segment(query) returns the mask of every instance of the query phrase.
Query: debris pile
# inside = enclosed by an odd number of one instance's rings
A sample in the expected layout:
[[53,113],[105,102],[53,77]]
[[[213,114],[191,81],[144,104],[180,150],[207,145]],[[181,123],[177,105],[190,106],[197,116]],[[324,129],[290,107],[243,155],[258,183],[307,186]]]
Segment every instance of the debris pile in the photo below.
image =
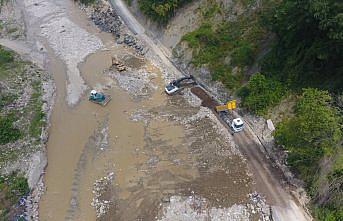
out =
[[91,205],[92,207],[96,209],[96,214],[97,218],[99,218],[105,214],[108,210],[110,207],[111,201],[107,200],[103,200],[101,199],[103,194],[108,186],[111,185],[113,180],[114,174],[115,173],[111,172],[106,176],[101,178],[94,183],[92,192],[94,195]]

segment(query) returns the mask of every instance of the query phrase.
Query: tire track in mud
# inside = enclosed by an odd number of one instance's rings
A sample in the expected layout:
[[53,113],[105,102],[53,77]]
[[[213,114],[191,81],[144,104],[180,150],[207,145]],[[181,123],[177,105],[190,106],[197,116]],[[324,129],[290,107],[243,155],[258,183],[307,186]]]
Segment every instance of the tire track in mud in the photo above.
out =
[[69,208],[66,213],[65,220],[71,221],[74,220],[76,215],[79,210],[80,198],[80,194],[81,180],[84,174],[86,168],[90,161],[95,161],[98,155],[104,150],[108,147],[108,134],[109,118],[107,115],[105,118],[94,131],[93,135],[90,136],[82,151],[75,169],[74,168],[74,173],[71,190],[71,196]]

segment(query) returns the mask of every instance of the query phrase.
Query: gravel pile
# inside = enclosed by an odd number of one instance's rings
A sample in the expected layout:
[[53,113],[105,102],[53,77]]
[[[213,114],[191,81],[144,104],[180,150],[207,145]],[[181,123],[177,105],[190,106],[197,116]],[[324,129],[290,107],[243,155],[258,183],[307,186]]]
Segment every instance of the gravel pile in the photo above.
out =
[[97,218],[99,218],[105,214],[108,210],[110,206],[111,202],[107,200],[101,200],[102,195],[108,185],[111,185],[114,177],[114,173],[112,172],[111,172],[107,174],[107,176],[101,178],[94,183],[93,187],[93,191],[94,196],[92,200],[91,206],[96,209],[96,214]]
[[251,202],[251,204],[247,204],[248,209],[250,210],[252,214],[259,214],[260,216],[260,220],[264,221],[268,221],[272,220],[271,215],[271,209],[269,205],[267,205],[265,200],[261,195],[256,192],[252,192],[254,193],[248,194],[248,196]]
[[115,78],[119,86],[123,89],[127,91],[130,95],[132,97],[135,99],[140,99],[149,97],[157,88],[157,87],[152,81],[152,80],[156,75],[153,73],[149,73],[145,70],[137,70],[139,71],[120,72],[116,72],[110,71],[109,73],[110,77]]
[[170,221],[174,220],[191,221],[195,220],[200,221],[212,220],[213,221],[249,221],[249,214],[244,205],[234,205],[228,208],[220,208],[210,207],[206,199],[196,196],[190,196],[187,198],[179,196],[172,196],[168,204],[163,206],[163,213],[162,218],[158,221]]
[[112,33],[115,37],[116,39],[120,39],[120,35],[121,25],[123,24],[120,18],[110,6],[106,4],[97,4],[90,16],[91,19],[94,23],[96,25],[104,32]]
[[127,34],[124,34],[123,40],[120,40],[116,42],[120,44],[123,43],[132,48],[136,51],[136,53],[142,56],[146,54],[148,50],[147,48],[146,50],[142,43],[139,42],[135,37],[131,35],[126,33]]

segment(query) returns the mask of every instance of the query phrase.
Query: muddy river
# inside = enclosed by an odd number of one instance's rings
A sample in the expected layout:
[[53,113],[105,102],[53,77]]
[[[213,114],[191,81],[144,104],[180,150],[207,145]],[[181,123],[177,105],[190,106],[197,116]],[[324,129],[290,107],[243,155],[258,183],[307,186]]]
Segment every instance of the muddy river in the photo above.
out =
[[[136,56],[133,50],[116,44],[111,35],[99,33],[98,29],[88,22],[85,15],[69,2],[68,16],[81,27],[100,38],[104,46],[88,56],[78,66],[81,76],[87,87],[77,105],[70,106],[66,103],[68,74],[64,63],[48,45],[49,69],[54,75],[57,88],[57,96],[51,120],[50,134],[47,146],[48,154],[48,163],[44,179],[46,190],[40,202],[40,220],[46,221],[75,220],[146,220],[163,219],[170,210],[179,210],[170,206],[172,201],[181,203],[190,196],[201,198],[202,209],[215,208],[227,208],[248,202],[248,194],[252,192],[252,180],[247,174],[247,166],[232,142],[230,136],[208,109],[200,106],[200,102],[187,90],[177,96],[168,96],[163,93],[164,77],[160,69],[146,58]],[[87,95],[93,87],[112,96],[111,102],[105,107],[89,102]],[[110,64],[113,55],[127,67],[127,71],[119,72]],[[192,206],[191,210],[197,211]]]

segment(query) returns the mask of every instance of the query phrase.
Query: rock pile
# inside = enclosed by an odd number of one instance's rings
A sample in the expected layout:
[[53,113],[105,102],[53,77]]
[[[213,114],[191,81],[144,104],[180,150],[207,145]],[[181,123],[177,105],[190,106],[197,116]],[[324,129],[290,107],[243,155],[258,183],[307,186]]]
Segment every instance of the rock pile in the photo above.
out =
[[101,178],[94,183],[93,187],[93,191],[92,191],[94,195],[91,205],[93,207],[96,209],[96,214],[97,218],[99,218],[105,214],[108,210],[110,206],[111,202],[111,201],[101,199],[103,194],[108,186],[111,185],[113,180],[114,174],[115,173],[111,172],[106,176]]
[[[82,8],[88,12],[90,18],[94,23],[96,25],[103,31],[108,33],[112,33],[117,41],[118,44],[125,44],[135,50],[137,54],[143,56],[149,51],[143,46],[143,43],[139,42],[133,35],[129,34],[127,28],[123,27],[123,23],[119,15],[115,12],[111,6],[107,1],[103,0],[91,8]],[[124,29],[128,32],[122,36],[122,32],[124,32]]]
[[262,221],[268,221],[273,220],[271,214],[271,208],[270,206],[266,204],[265,200],[261,195],[256,192],[252,192],[254,193],[248,194],[248,196],[251,202],[251,204],[247,204],[248,209],[250,209],[251,213],[254,214],[259,214]]
[[96,26],[97,25],[101,30],[105,32],[111,33],[115,36],[116,40],[120,38],[120,33],[122,22],[120,18],[111,7],[110,5],[104,5],[100,4],[94,7],[94,9],[90,16],[90,17]]
[[135,49],[136,53],[143,56],[144,55],[146,54],[148,50],[145,50],[143,44],[139,43],[137,39],[133,36],[129,34],[125,33],[127,34],[124,34],[123,40],[120,40],[116,42],[120,44],[123,43],[124,43],[128,46],[134,49]]

